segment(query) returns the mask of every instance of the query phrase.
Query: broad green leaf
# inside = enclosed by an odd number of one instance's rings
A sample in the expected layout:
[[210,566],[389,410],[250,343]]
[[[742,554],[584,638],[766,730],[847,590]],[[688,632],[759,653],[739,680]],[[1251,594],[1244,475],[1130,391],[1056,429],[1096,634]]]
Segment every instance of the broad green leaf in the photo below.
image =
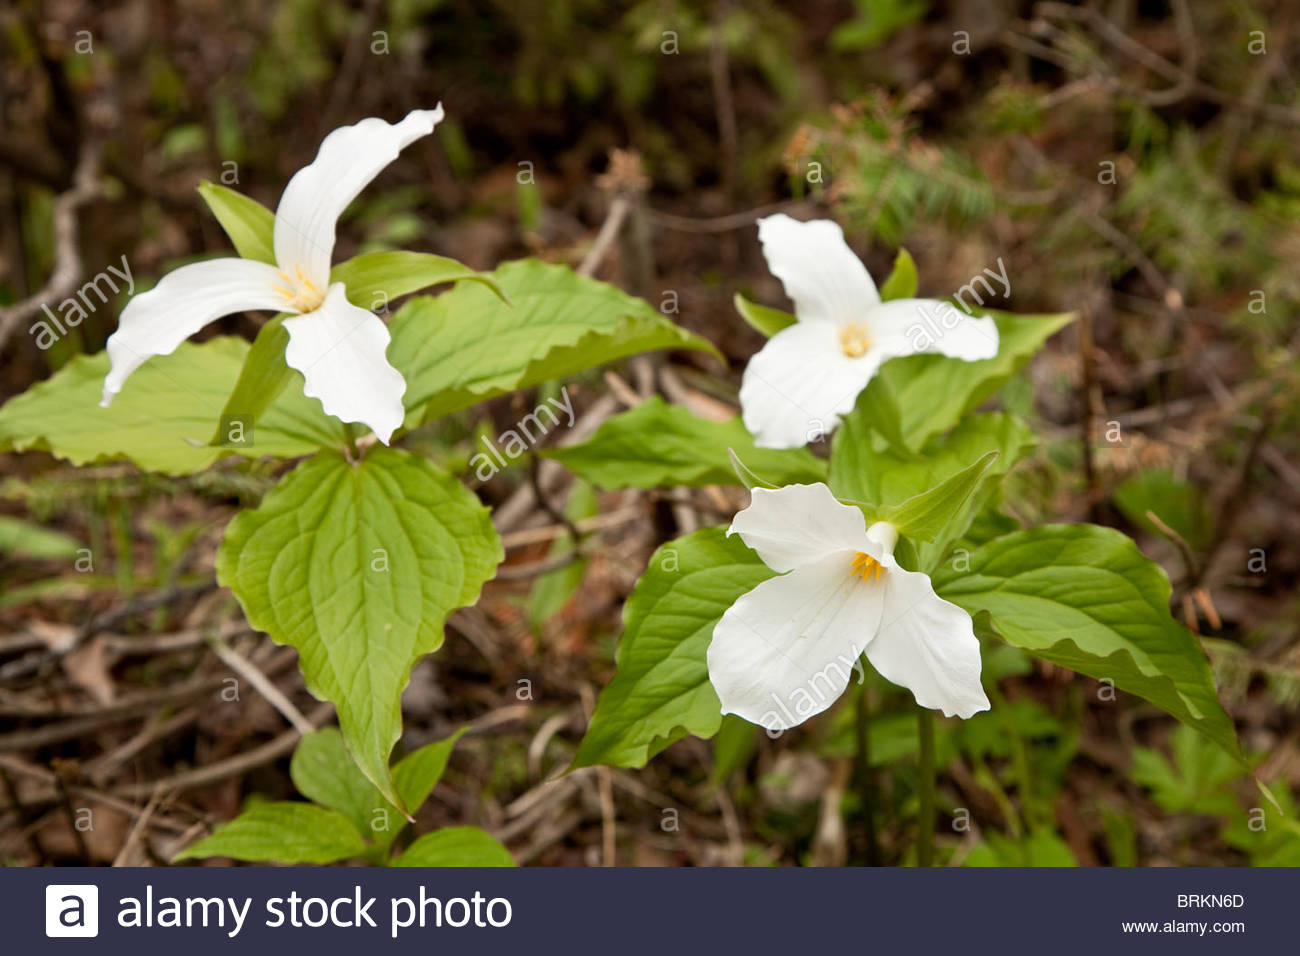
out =
[[947,435],[931,440],[922,456],[889,448],[874,448],[870,428],[863,419],[861,405],[843,421],[833,440],[829,485],[838,496],[887,508],[899,507],[920,488],[933,488],[991,452],[998,452],[963,506],[953,512],[938,536],[920,547],[921,570],[931,570],[943,556],[949,544],[966,533],[974,519],[991,500],[1002,477],[1035,446],[1035,436],[1019,417],[1003,413],[986,413],[967,416]]
[[900,248],[897,254],[891,274],[880,287],[879,291],[882,301],[911,298],[916,297],[919,281],[916,264],[906,249]]
[[213,834],[187,847],[172,859],[179,860],[220,856],[253,862],[273,862],[285,864],[326,864],[359,856],[366,850],[362,838],[345,816],[337,811],[305,803],[291,802],[253,804],[231,821],[217,828]]
[[390,301],[404,295],[441,283],[468,280],[480,283],[501,298],[502,292],[491,274],[480,273],[451,258],[424,253],[404,251],[383,251],[360,254],[333,267],[329,282],[343,282],[349,301],[361,308],[382,313],[386,312]]
[[98,407],[109,358],[104,352],[75,358],[48,379],[0,407],[0,449],[44,450],[78,465],[127,458],[144,469],[169,474],[188,474],[202,470],[223,455],[295,457],[313,453],[321,447],[343,446],[342,426],[298,389],[285,389],[258,423],[248,444],[211,447],[207,444],[248,351],[247,341],[224,336],[200,344],[184,343],[171,355],[153,357],[135,372],[107,410]]
[[205,180],[198,186],[198,191],[225,231],[241,257],[275,265],[273,234],[274,230],[274,213],[255,200],[229,188]]
[[875,521],[884,520],[894,525],[900,533],[922,541],[934,541],[961,514],[986,473],[998,455],[998,451],[989,451],[967,467],[945,479],[935,486],[893,506],[867,508]]
[[1089,525],[1052,525],[1012,533],[989,542],[969,555],[969,570],[961,572],[945,567],[933,575],[937,593],[975,615],[983,610],[991,615],[993,626],[1006,641],[1045,660],[1101,680],[1151,702],[1210,739],[1237,760],[1242,760],[1233,725],[1219,702],[1207,658],[1194,636],[1169,615],[1170,584],[1162,568],[1145,558],[1130,539],[1115,530]]
[[467,728],[460,728],[449,737],[426,745],[402,758],[393,768],[393,777],[396,790],[412,813],[424,804],[444,773],[452,751]]
[[373,446],[358,464],[326,452],[301,464],[264,498],[259,508],[240,513],[228,527],[217,558],[217,579],[236,593],[250,623],[279,642],[297,647],[308,688],[319,698],[335,702],[347,747],[363,772],[399,810],[408,811],[390,776],[389,754],[401,730],[399,698],[415,660],[441,646],[445,619],[452,609],[473,603],[504,554],[487,510],[470,491],[426,461],[392,449]]
[[296,375],[299,392],[303,385],[302,377],[288,366],[284,358],[290,335],[283,325],[286,313],[274,317],[260,328],[239,372],[234,389],[227,400],[210,443],[214,446],[224,445],[229,439],[229,434],[234,423],[244,430],[252,426],[255,435],[256,423]]
[[342,813],[359,833],[365,835],[371,832],[375,809],[388,806],[376,788],[363,774],[347,751],[342,734],[333,727],[318,730],[303,737],[291,758],[290,775],[297,790],[313,802]]
[[749,325],[765,336],[770,337],[797,321],[793,314],[754,303],[737,293],[733,300],[736,309]]
[[825,480],[825,464],[805,449],[758,449],[739,417],[720,423],[700,418],[681,406],[669,405],[656,395],[640,405],[607,420],[588,441],[577,445],[543,450],[542,454],[558,461],[577,474],[603,488],[648,488],[682,485],[736,484],[738,480],[727,453],[732,449],[754,473],[778,485]]
[[1185,540],[1194,551],[1201,551],[1207,546],[1212,532],[1213,518],[1210,508],[1204,496],[1196,486],[1175,476],[1170,470],[1163,468],[1151,468],[1142,471],[1122,483],[1114,492],[1115,503],[1130,521],[1152,533],[1165,534],[1146,516],[1149,510]]
[[425,835],[414,841],[392,865],[404,867],[511,867],[515,864],[507,849],[488,833],[476,827],[467,826],[442,829]]
[[[291,777],[300,793],[317,803],[343,813],[356,829],[378,848],[386,851],[406,823],[402,815],[363,774],[347,750],[342,734],[335,728],[324,728],[303,738],[294,753],[290,767]],[[464,732],[462,728],[446,739],[428,744],[403,758],[392,768],[395,789],[412,814],[420,808],[443,774],[452,749]]]
[[529,259],[504,264],[490,274],[513,305],[508,305],[481,284],[464,282],[437,297],[417,297],[396,313],[390,327],[394,339],[388,353],[407,381],[408,424],[437,417],[505,392],[560,378],[640,352],[661,349],[692,349],[719,354],[709,342],[675,325],[642,300],[627,295],[611,285],[579,276],[566,267]]
[[[967,362],[938,355],[914,355],[886,361],[866,390],[887,389],[900,417],[897,432],[909,448],[918,449],[932,436],[951,427],[993,394],[1011,375],[1025,364],[1050,336],[1074,319],[1074,313],[1040,316],[1024,316],[990,310],[980,310],[995,319],[1000,337],[998,355],[988,360]],[[874,397],[865,400],[874,403]]]
[[44,528],[35,523],[8,516],[0,515],[0,554],[32,559],[73,559],[82,546],[77,540],[60,532]]
[[591,721],[574,760],[574,767],[598,764],[638,768],[671,743],[688,734],[711,738],[722,722],[721,706],[707,674],[706,653],[716,623],[737,598],[774,574],[738,537],[728,538],[722,528],[706,528],[665,544],[655,552],[624,608],[625,631],[619,642],[616,675],[600,696]]

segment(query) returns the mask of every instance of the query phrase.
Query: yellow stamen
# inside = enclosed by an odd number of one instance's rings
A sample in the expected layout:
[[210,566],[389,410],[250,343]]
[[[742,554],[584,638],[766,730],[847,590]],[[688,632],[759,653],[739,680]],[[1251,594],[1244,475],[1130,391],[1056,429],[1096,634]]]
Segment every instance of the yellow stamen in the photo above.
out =
[[282,270],[277,270],[277,274],[284,281],[284,286],[274,286],[277,292],[288,300],[287,306],[301,313],[313,311],[322,304],[324,297],[318,288],[305,274],[301,266],[295,266],[293,277]]
[[839,337],[842,349],[845,355],[852,358],[857,358],[863,356],[871,346],[871,342],[866,325],[858,322],[840,327]]
[[883,574],[885,569],[877,559],[863,552],[858,552],[852,560],[849,574],[858,576],[864,581],[869,581],[873,576],[878,580]]

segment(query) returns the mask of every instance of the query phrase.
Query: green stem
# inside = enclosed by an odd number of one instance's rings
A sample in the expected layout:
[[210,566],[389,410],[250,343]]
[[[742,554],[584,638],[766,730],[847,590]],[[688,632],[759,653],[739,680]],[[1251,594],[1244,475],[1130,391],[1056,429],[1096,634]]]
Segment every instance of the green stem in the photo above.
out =
[[919,827],[917,847],[917,866],[928,867],[933,864],[933,843],[935,812],[935,753],[933,711],[922,707],[918,711],[919,765],[918,791],[919,795]]
[[860,690],[856,703],[856,726],[855,777],[861,800],[861,810],[866,833],[868,866],[880,866],[880,857],[875,818],[875,787],[870,765],[870,743],[869,739],[870,719],[870,702],[865,684]]
[[349,453],[349,459],[354,462],[360,461],[361,456],[356,441],[356,426],[352,423],[343,422],[343,429]]

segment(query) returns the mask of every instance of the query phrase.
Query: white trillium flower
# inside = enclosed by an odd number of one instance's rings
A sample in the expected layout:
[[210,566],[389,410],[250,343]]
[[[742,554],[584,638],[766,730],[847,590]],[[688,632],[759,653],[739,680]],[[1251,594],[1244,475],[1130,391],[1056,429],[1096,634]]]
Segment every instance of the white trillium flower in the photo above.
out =
[[988,359],[998,354],[998,330],[991,317],[973,318],[945,301],[926,299],[898,299],[883,303],[872,278],[845,241],[840,225],[828,220],[801,222],[779,213],[759,220],[759,237],[771,272],[781,280],[795,307],[796,323],[776,333],[748,363],[739,392],[744,422],[760,447],[798,447],[831,431],[887,359],[921,353],[935,353],[968,361]]
[[380,317],[349,302],[342,282],[329,283],[336,222],[349,203],[409,144],[431,132],[444,115],[440,104],[434,110],[414,110],[395,125],[374,117],[334,130],[323,140],[315,160],[290,178],[275,213],[273,243],[276,265],[242,258],[206,260],[181,267],[163,277],[153,289],[134,297],[123,311],[117,329],[106,344],[112,367],[105,379],[101,406],[107,407],[130,374],[152,356],[170,354],[180,343],[210,322],[236,311],[257,310],[294,313],[283,322],[289,336],[285,362],[305,376],[304,393],[320,400],[325,411],[343,421],[364,423],[386,444],[405,416],[401,400],[407,383],[385,357],[391,336]]
[[825,483],[753,490],[751,505],[736,515],[727,534],[737,533],[777,575],[738,598],[717,623],[707,654],[708,673],[725,713],[733,713],[770,731],[783,731],[828,708],[846,689],[862,652],[887,680],[910,689],[921,706],[966,718],[991,706],[980,683],[980,649],[968,612],[937,596],[927,574],[902,569],[893,556],[898,530],[884,521],[867,528],[862,511],[837,501]]

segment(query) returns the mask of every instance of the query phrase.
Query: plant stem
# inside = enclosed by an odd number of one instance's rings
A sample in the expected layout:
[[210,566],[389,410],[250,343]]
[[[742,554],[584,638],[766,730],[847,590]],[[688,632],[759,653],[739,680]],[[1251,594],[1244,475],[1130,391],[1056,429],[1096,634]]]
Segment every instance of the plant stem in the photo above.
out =
[[353,462],[360,461],[361,456],[356,443],[356,428],[354,424],[345,422],[343,426],[344,433],[348,448],[348,457]]
[[919,824],[917,848],[917,865],[923,867],[932,866],[935,804],[935,754],[933,712],[921,706],[918,710],[919,765],[918,791],[919,795]]
[[855,777],[861,800],[861,810],[866,833],[868,865],[875,866],[881,865],[875,820],[875,787],[870,765],[870,744],[869,739],[870,717],[870,702],[865,684],[860,690],[856,702],[856,726]]

